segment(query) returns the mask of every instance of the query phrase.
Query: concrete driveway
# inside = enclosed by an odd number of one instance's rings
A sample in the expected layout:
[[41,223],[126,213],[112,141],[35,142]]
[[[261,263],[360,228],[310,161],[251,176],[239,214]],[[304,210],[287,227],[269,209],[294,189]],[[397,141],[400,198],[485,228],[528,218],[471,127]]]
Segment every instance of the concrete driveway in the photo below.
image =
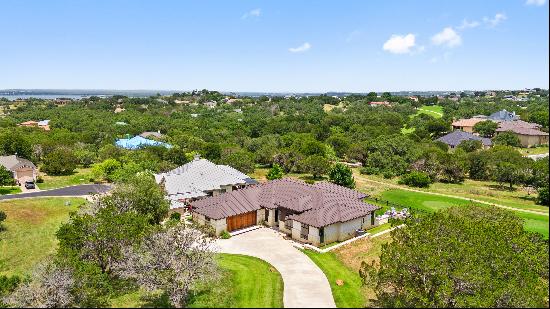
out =
[[221,239],[217,240],[217,244],[219,252],[226,253],[247,255],[257,257],[268,262],[272,265],[281,273],[284,284],[284,304],[285,308],[334,308],[336,307],[328,280],[322,271],[304,254],[294,247],[290,241],[283,239],[282,235],[272,229],[266,228],[262,228],[238,235],[226,240]]

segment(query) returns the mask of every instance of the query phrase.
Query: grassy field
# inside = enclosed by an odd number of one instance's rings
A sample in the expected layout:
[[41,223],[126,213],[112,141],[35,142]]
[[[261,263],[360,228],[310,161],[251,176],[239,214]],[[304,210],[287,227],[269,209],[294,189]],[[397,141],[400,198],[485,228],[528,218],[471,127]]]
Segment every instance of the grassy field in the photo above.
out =
[[[0,209],[6,213],[7,218],[4,224],[5,230],[0,233],[0,275],[23,275],[28,273],[33,267],[38,262],[46,256],[55,252],[57,244],[55,234],[61,224],[67,220],[71,211],[75,211],[78,205],[84,204],[85,200],[80,198],[38,198],[36,199],[26,199],[10,201],[0,201]],[[65,206],[65,201],[71,201],[71,206]]]
[[[336,305],[340,308],[358,308],[368,306],[368,300],[374,298],[374,292],[372,287],[367,286],[363,286],[358,272],[362,261],[369,263],[373,262],[378,263],[381,252],[382,245],[391,241],[390,233],[372,239],[368,238],[364,238],[345,245],[328,253],[319,253],[309,250],[303,252],[314,261],[325,274],[330,284]],[[344,284],[338,285],[336,280],[342,280]]]
[[443,107],[437,105],[429,106],[428,106],[425,105],[420,107],[416,110],[418,111],[417,114],[427,114],[435,118],[442,118],[443,114]]
[[[409,191],[398,189],[394,189],[383,192],[380,196],[382,199],[399,204],[407,206],[408,208],[422,210],[430,212],[441,210],[453,206],[467,206],[472,204],[470,201],[447,197]],[[524,219],[525,229],[543,234],[547,239],[549,236],[549,219],[548,215],[527,213],[526,212],[514,211],[516,215]],[[487,206],[483,204],[478,204],[482,206]]]
[[[325,253],[320,253],[309,250],[304,250],[304,252],[308,257],[314,261],[317,266],[324,272],[330,284],[333,296],[337,307],[342,308],[360,308],[365,306],[366,301],[362,291],[361,279],[358,274],[347,267],[337,258],[336,254],[331,252]],[[336,280],[342,280],[344,285],[338,285]]]
[[[461,184],[439,183],[434,183],[428,188],[413,188],[416,190],[445,194],[483,201],[520,209],[524,209],[538,211],[544,213],[549,213],[549,207],[535,204],[536,193],[527,191],[523,188],[519,187],[512,191],[508,190],[506,187],[502,188],[495,182],[489,181],[478,181],[467,179]],[[356,183],[357,189],[373,196],[379,195],[384,191],[395,188],[397,184],[398,178],[390,179],[384,179],[383,177],[374,175],[361,175],[358,170],[353,170]],[[370,180],[384,183],[385,184],[376,183],[369,181]]]
[[[215,258],[223,273],[222,279],[210,285],[198,288],[190,299],[187,307],[192,308],[266,308],[283,307],[283,282],[279,272],[268,263],[257,258],[242,255],[220,254]],[[144,297],[145,293],[140,291],[122,296],[113,300],[111,305],[118,308],[131,307],[135,308],[160,306],[167,307],[168,303],[161,297],[154,298]]]
[[89,184],[91,176],[91,168],[80,168],[76,169],[74,174],[65,176],[50,176],[42,173],[42,177],[44,182],[37,185],[42,190],[52,189],[81,184]]
[[0,189],[0,195],[11,194],[20,193],[21,191],[20,187],[14,186],[1,186]]
[[524,155],[535,155],[540,154],[549,153],[549,147],[547,146],[539,146],[541,147],[529,148],[516,148],[518,151]]

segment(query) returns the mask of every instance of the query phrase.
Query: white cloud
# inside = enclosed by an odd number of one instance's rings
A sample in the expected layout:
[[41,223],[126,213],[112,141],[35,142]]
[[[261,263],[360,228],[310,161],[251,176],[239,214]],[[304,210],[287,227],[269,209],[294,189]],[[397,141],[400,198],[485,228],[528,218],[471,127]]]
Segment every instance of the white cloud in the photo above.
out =
[[410,53],[415,45],[415,34],[408,34],[403,36],[401,35],[393,35],[385,42],[383,46],[383,50],[396,54],[403,54]]
[[483,22],[487,24],[491,27],[495,27],[496,26],[503,21],[507,19],[507,17],[505,14],[501,13],[496,13],[498,14],[495,14],[494,18],[489,18],[485,17],[483,18]]
[[461,25],[457,27],[458,30],[462,30],[471,28],[475,28],[479,26],[480,24],[480,22],[476,21],[469,21],[466,19],[464,19]]
[[546,3],[546,0],[527,0],[526,3],[527,5],[542,6]]
[[306,42],[301,45],[297,47],[287,49],[291,52],[294,53],[306,52],[311,48],[311,44],[307,42]]
[[244,19],[251,17],[259,17],[261,14],[261,10],[260,8],[256,8],[244,14],[241,18]]
[[461,45],[462,41],[461,36],[454,30],[450,27],[446,27],[440,32],[434,35],[431,39],[433,44],[438,45],[444,45],[448,47],[455,47]]

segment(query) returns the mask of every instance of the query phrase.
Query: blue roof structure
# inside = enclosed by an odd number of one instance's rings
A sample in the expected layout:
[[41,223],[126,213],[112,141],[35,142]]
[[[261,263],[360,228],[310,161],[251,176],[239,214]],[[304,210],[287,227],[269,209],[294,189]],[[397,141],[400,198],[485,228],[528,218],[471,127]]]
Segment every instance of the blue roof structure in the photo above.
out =
[[162,146],[167,148],[171,148],[173,147],[169,144],[153,140],[144,138],[140,136],[136,136],[128,139],[119,139],[115,142],[116,146],[126,149],[132,150],[150,146]]

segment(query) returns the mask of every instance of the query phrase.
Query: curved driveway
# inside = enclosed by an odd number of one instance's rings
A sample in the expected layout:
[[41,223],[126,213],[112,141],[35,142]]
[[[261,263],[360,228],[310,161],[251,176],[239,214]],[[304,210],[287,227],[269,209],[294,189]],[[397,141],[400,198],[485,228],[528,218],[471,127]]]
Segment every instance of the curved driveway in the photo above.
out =
[[89,184],[85,185],[78,185],[49,190],[39,191],[24,193],[4,195],[0,195],[0,200],[5,200],[26,198],[45,197],[53,197],[84,196],[101,193],[105,193],[112,188],[108,185],[98,184]]
[[257,257],[266,261],[275,267],[281,274],[284,284],[284,308],[336,308],[329,283],[323,272],[304,254],[294,247],[290,241],[286,240],[277,232],[268,228],[261,228],[252,231],[237,235],[225,240],[221,239],[217,240],[217,246],[220,252],[235,254],[242,254]]

